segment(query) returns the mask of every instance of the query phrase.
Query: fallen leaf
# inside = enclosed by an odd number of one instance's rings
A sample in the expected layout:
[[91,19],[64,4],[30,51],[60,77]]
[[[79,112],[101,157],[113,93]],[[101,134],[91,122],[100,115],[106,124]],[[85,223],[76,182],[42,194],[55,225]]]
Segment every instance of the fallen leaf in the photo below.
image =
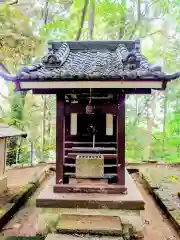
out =
[[17,223],[13,225],[14,230],[15,229],[17,229],[22,225]]

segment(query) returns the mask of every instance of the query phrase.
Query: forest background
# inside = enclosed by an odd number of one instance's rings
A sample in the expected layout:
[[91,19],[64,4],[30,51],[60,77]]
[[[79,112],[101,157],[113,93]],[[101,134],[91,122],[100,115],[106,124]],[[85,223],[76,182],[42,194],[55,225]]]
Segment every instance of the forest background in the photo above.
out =
[[[89,0],[24,0],[6,1],[0,0],[0,71],[12,73],[17,72],[22,65],[30,64],[43,55],[47,50],[47,40],[85,40],[89,39],[96,40],[133,40],[140,39],[142,51],[151,63],[161,65],[167,73],[175,72],[180,70],[180,0],[174,0]],[[167,91],[153,91],[151,96],[147,95],[131,95],[127,97],[126,104],[126,161],[131,162],[149,161],[172,162],[180,162],[180,80],[178,79],[168,85]],[[28,139],[12,138],[8,140],[8,158],[7,165],[24,162],[55,161],[55,117],[56,113],[55,96],[51,95],[34,95],[30,92],[24,93],[14,93],[12,84],[6,82],[0,77],[0,122],[15,126],[28,133]]]

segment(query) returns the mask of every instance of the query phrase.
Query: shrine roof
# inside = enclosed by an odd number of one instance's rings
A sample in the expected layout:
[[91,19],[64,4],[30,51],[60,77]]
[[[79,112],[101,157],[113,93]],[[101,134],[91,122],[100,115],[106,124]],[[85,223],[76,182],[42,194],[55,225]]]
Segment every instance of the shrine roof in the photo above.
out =
[[3,138],[11,137],[16,136],[20,136],[25,137],[28,135],[24,132],[23,132],[16,128],[5,124],[0,124],[0,139]]
[[49,48],[47,54],[39,60],[39,62],[30,66],[23,67],[20,72],[16,75],[16,79],[20,81],[54,81],[73,80],[77,81],[86,80],[106,80],[104,81],[113,80],[154,80],[170,80],[178,78],[180,75],[179,73],[169,75],[163,72],[160,66],[152,65],[148,62],[147,58],[141,54],[140,47],[140,41],[67,41],[65,42],[49,42]]

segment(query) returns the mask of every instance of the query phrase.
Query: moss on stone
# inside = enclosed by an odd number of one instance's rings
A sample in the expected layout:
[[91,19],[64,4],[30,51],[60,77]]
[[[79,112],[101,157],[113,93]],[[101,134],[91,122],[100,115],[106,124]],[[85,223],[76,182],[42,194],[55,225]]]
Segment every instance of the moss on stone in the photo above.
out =
[[43,234],[44,235],[48,233],[51,233],[56,232],[56,227],[60,218],[60,215],[58,211],[56,210],[58,209],[54,209],[54,211],[50,210],[52,211],[44,211],[48,209],[43,210],[45,209],[43,209],[41,213],[39,214],[38,225],[37,224],[38,229],[37,230],[39,234]]

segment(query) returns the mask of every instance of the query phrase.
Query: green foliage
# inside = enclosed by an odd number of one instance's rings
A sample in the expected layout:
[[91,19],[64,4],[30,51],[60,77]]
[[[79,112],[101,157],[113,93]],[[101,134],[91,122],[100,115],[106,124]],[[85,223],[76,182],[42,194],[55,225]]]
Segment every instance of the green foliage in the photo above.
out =
[[29,19],[16,7],[12,6],[10,6],[7,4],[1,4],[0,7],[0,25],[1,29],[0,38],[0,46],[1,44],[0,53],[0,61],[6,64],[7,67],[13,70],[18,65],[23,62],[27,63],[27,60],[31,58],[31,57],[35,55],[35,51],[40,43],[39,39],[38,38],[34,36],[32,27],[31,27]]
[[[153,63],[161,62],[166,71],[170,72],[178,71],[180,68],[179,56],[180,52],[179,30],[180,20],[180,9],[178,1],[174,0],[146,1],[140,4],[140,9],[138,9],[137,0],[129,1],[95,0],[95,11],[93,35],[93,40],[105,40],[132,39],[141,38],[143,52],[148,58]],[[25,4],[32,6],[31,10],[22,11],[22,6],[9,6],[6,4],[0,4],[0,27],[2,30],[0,34],[0,61],[6,64],[10,71],[15,71],[20,64],[28,64],[32,62],[32,58],[39,56],[46,47],[46,42],[51,39],[56,40],[75,40],[80,26],[84,1],[74,0],[65,0],[61,1],[55,0],[48,1],[48,21],[45,25],[43,21],[45,8],[32,0]],[[149,159],[168,162],[176,162],[180,161],[180,134],[179,130],[180,122],[180,110],[179,106],[180,92],[179,80],[173,83],[168,85],[168,92],[167,101],[163,96],[154,103],[158,107],[157,114],[154,116],[152,129],[148,129],[148,119],[147,114],[151,108],[150,104],[151,100],[149,96],[130,96],[126,103],[127,114],[126,137],[126,159],[132,159],[136,161],[144,160],[144,152],[147,147],[147,137],[150,132],[150,150],[151,148]],[[44,157],[45,160],[49,158],[51,152],[55,152],[55,130],[51,121],[55,119],[55,99],[51,96],[47,96],[46,101],[40,96],[34,96],[30,93],[25,94],[13,93],[13,86],[9,83],[9,96],[0,103],[0,119],[10,124],[16,125],[28,133],[28,140],[23,141],[19,162],[28,162],[30,157],[29,144],[31,140],[36,151],[37,158],[42,160],[42,152],[45,152]],[[90,4],[89,4],[80,38],[84,40],[89,38],[89,27],[88,23],[90,11]],[[8,111],[2,107],[6,101]],[[164,113],[166,101],[167,105],[167,112]],[[45,133],[43,133],[43,125],[45,128]],[[44,145],[42,150],[42,144],[44,138]],[[31,19],[28,17],[31,11]]]

